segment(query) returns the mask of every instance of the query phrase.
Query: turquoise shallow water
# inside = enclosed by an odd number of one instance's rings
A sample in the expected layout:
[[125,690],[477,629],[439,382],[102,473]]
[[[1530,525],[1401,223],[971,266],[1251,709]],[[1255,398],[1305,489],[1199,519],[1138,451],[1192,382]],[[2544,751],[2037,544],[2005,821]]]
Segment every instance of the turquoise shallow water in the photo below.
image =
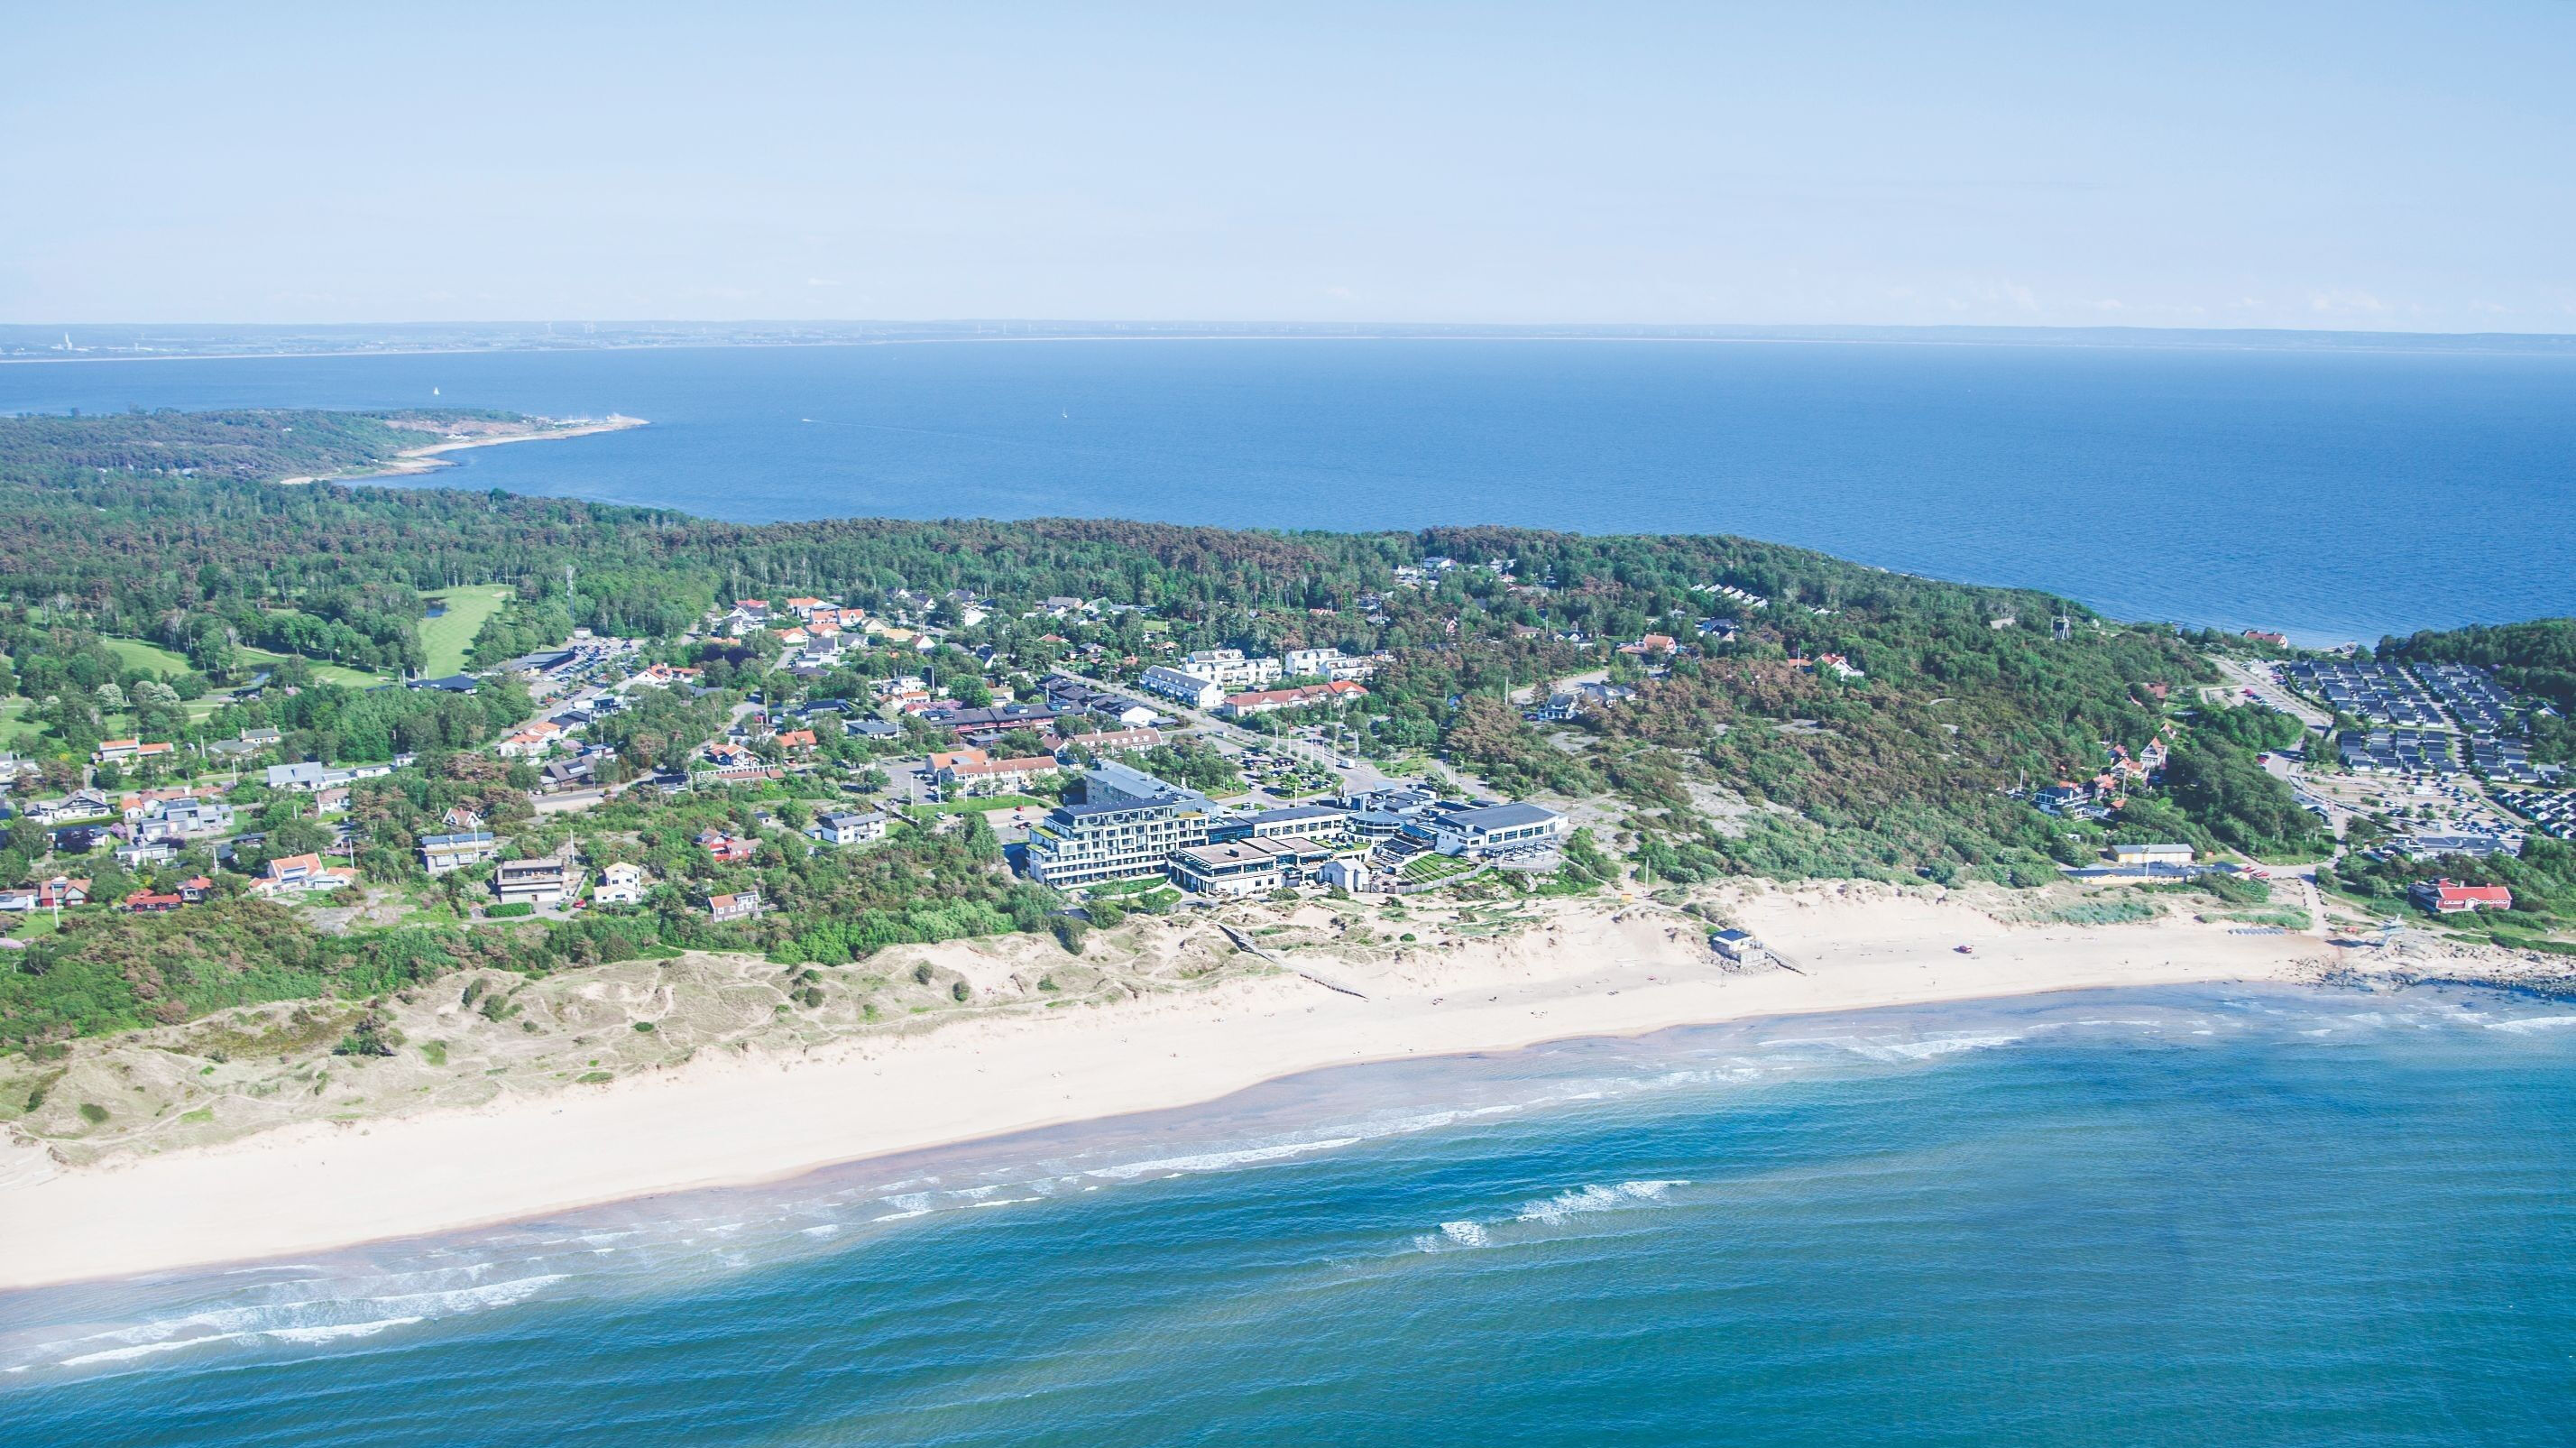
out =
[[2268,989],[2104,993],[1750,1024],[1319,1073],[1197,1109],[850,1167],[755,1191],[698,1193],[541,1223],[263,1268],[0,1297],[0,1442],[36,1444],[1139,1444],[1258,1443],[2562,1444],[2576,1431],[2576,1014],[2469,992],[2374,996]]
[[653,428],[559,444],[475,450],[441,482],[662,506],[744,521],[841,516],[1107,516],[1217,525],[1345,529],[1505,522],[1595,532],[1727,532],[1821,548],[1868,563],[1970,581],[2052,588],[2121,617],[2284,629],[2315,643],[2576,611],[2576,357],[2521,355],[1859,344],[1303,340],[1031,343],[0,365],[0,411],[145,407],[470,405],[569,415],[624,410]]

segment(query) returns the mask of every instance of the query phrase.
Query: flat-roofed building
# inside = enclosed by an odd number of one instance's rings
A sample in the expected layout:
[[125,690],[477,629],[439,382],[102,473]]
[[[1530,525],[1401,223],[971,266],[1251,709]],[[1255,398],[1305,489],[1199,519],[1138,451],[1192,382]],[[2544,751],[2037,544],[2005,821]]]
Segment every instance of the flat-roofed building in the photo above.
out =
[[1304,883],[1308,872],[1331,858],[1331,849],[1315,840],[1293,835],[1206,844],[1184,848],[1172,854],[1169,869],[1172,880],[1186,890],[1210,896],[1242,896],[1260,894]]
[[417,847],[427,873],[436,876],[467,868],[492,858],[500,848],[498,839],[490,831],[469,831],[420,837]]
[[806,833],[817,841],[838,846],[864,843],[883,838],[888,832],[890,821],[884,813],[877,811],[860,812],[832,811],[818,815]]
[[1296,835],[1318,838],[1329,838],[1345,834],[1350,816],[1349,810],[1329,805],[1298,805],[1236,815],[1210,824],[1210,843],[1222,843],[1241,839],[1268,838]]
[[545,905],[560,903],[577,891],[579,877],[570,862],[557,856],[537,859],[504,861],[495,866],[493,884],[496,895],[502,904],[523,903]]
[[1527,802],[1473,807],[1427,809],[1403,825],[1400,833],[1443,854],[1477,858],[1512,850],[1549,844],[1571,831],[1564,815]]

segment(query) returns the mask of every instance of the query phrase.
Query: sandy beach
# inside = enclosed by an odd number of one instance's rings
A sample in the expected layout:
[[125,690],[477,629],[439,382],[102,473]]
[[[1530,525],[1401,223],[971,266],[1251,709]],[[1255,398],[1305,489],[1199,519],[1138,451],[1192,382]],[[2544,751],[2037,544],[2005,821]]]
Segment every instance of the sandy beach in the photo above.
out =
[[[1296,963],[1362,994],[1256,966],[1192,992],[959,1019],[934,1030],[869,1035],[793,1051],[701,1051],[683,1065],[491,1104],[358,1121],[309,1121],[226,1142],[71,1166],[22,1141],[0,1156],[0,1290],[133,1274],[412,1236],[692,1188],[778,1179],[828,1164],[1087,1119],[1205,1102],[1272,1078],[1331,1066],[1417,1055],[1502,1051],[1542,1041],[1762,1017],[2092,988],[2313,977],[2333,951],[2312,936],[2239,934],[2184,918],[2085,928],[2007,923],[1961,903],[1866,886],[1747,890],[1730,902],[1733,914],[1796,966],[1726,972],[1688,919],[1647,905],[1570,904],[1514,936],[1440,941],[1342,958],[1301,953]],[[1019,937],[913,949],[915,956],[978,981],[1023,978],[1045,942]]]

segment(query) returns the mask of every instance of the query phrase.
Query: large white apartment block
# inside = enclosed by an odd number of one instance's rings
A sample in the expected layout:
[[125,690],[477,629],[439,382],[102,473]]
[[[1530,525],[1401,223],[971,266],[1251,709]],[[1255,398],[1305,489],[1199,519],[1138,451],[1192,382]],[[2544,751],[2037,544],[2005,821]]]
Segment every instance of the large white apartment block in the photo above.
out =
[[1372,675],[1376,666],[1374,660],[1345,654],[1337,647],[1288,650],[1285,655],[1285,677],[1315,677],[1333,681],[1351,681],[1364,680]]
[[1148,800],[1120,800],[1060,806],[1030,830],[1027,847],[1028,874],[1043,884],[1065,888],[1165,874],[1169,860],[1179,851],[1207,843],[1207,816],[1175,795]]
[[1276,657],[1248,657],[1239,648],[1194,651],[1173,665],[1157,665],[1148,669],[1140,682],[1141,686],[1199,708],[1210,708],[1229,694],[1268,686],[1286,675],[1285,665]]
[[1146,669],[1138,681],[1141,688],[1176,700],[1189,707],[1207,709],[1215,707],[1230,691],[1217,683],[1170,666],[1155,665]]

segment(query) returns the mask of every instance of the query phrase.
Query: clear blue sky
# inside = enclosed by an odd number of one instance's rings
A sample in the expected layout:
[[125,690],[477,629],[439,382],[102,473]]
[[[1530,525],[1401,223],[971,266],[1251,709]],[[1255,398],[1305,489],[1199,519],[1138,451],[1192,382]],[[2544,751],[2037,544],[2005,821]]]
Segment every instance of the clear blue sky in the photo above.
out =
[[57,5],[13,14],[0,128],[0,322],[1007,317],[1360,321],[2151,325],[2576,332],[2576,4],[2528,4],[1064,5]]

